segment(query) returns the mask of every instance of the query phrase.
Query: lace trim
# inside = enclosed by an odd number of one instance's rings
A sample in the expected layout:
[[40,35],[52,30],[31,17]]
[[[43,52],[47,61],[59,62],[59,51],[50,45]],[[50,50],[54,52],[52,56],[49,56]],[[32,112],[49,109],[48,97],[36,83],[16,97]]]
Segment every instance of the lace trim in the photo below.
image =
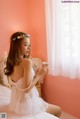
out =
[[23,89],[18,87],[19,86],[16,86],[14,82],[13,82],[10,77],[9,75],[9,80],[10,84],[16,88],[21,91],[26,91],[31,87],[32,83],[32,80],[30,83],[28,87]]

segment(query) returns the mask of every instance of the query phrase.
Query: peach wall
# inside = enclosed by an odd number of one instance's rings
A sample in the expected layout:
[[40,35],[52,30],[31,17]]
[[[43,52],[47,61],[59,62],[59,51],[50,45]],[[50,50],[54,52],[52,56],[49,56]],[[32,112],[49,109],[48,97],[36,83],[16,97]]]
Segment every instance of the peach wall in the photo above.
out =
[[43,86],[42,90],[44,99],[53,104],[55,104],[61,106],[62,110],[75,116],[79,118],[80,118],[80,80],[78,79],[71,80],[71,79],[63,77],[59,77],[47,76],[47,78],[45,78],[44,82],[42,86]]
[[32,55],[36,57],[40,57],[44,60],[46,60],[46,52],[45,47],[46,49],[45,34],[45,23],[44,18],[45,20],[44,9],[44,4],[43,0],[10,0],[4,1],[6,0],[0,0],[0,30],[1,28],[0,33],[0,42],[1,40],[0,47],[0,54],[4,53],[2,52],[9,49],[9,38],[12,33],[18,31],[23,31],[28,33],[31,35],[32,49],[33,47]]
[[4,1],[6,0],[0,0],[0,53],[1,55],[4,50],[8,50],[9,46],[9,38],[10,36],[13,32],[21,30],[22,31],[27,31],[28,29],[28,23],[29,19],[28,18],[28,13],[29,15],[26,5],[27,4],[26,0],[20,1],[22,0],[10,0]]
[[32,55],[35,57],[39,57],[44,60],[47,60],[47,56],[46,45],[46,38],[45,31],[46,33],[45,28],[45,13],[44,8],[45,10],[44,5],[44,0],[29,0],[28,4],[29,6],[29,30],[31,35],[32,47],[33,51],[32,49]]

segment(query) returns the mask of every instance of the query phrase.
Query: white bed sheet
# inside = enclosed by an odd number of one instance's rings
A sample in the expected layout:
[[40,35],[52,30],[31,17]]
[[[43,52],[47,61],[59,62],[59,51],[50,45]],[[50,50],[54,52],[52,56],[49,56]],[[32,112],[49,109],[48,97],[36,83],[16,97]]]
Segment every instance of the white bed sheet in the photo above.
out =
[[29,116],[31,115],[27,116],[22,115],[24,116],[22,116],[12,113],[8,110],[8,108],[10,101],[11,90],[8,88],[4,86],[0,85],[0,113],[6,113],[7,115],[7,119],[59,119],[61,118],[57,118],[57,117],[45,112],[42,112],[32,116],[33,115]]

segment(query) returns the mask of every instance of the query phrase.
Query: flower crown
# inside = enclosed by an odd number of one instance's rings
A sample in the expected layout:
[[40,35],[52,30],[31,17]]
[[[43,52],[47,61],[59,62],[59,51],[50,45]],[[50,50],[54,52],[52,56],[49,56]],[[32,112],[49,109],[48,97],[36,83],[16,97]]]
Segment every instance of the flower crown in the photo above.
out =
[[21,35],[18,36],[13,38],[13,42],[14,41],[18,39],[22,39],[21,38],[23,39],[26,38],[30,38],[30,35],[28,34],[23,35],[25,34]]

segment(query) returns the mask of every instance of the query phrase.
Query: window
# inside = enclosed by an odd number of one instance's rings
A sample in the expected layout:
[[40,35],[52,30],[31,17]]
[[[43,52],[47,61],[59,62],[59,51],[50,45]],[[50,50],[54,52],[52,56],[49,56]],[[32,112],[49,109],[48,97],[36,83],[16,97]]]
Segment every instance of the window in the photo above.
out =
[[65,3],[60,1],[62,0],[45,0],[45,4],[46,22],[46,28],[47,42],[47,46],[48,58],[50,74],[53,75],[58,76],[65,76],[69,77],[73,79],[74,78],[80,78],[80,4],[78,3]]

